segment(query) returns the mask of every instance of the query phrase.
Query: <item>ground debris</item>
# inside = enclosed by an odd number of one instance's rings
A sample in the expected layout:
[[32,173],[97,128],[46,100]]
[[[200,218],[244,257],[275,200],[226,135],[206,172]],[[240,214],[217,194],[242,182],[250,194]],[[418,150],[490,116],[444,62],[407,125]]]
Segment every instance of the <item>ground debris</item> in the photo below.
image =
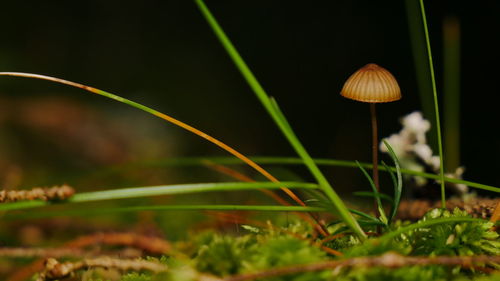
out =
[[[124,256],[136,255],[140,253],[130,253],[131,249],[137,249],[142,251],[142,254],[146,253],[152,255],[160,255],[169,253],[171,250],[171,244],[167,241],[158,237],[149,236],[128,232],[112,232],[110,233],[97,233],[81,236],[64,244],[61,248],[56,248],[60,255],[61,254],[66,251],[75,251],[74,254],[78,253],[82,253],[82,255],[70,255],[73,257],[86,257],[87,254],[93,252],[85,252],[81,249],[89,247],[94,247],[98,245],[117,246],[121,246],[128,247],[125,252],[119,253]],[[8,280],[11,281],[16,281],[25,280],[43,268],[44,259],[39,259],[15,272]],[[98,252],[102,255],[104,253]],[[56,255],[51,257],[57,257]]]
[[[451,211],[457,207],[465,211],[474,217],[479,218],[487,219],[493,214],[495,207],[500,200],[500,199],[496,198],[497,199],[475,197],[477,198],[469,198],[465,199],[457,198],[451,198],[446,201],[446,208]],[[432,209],[441,207],[441,201],[421,200],[403,200],[400,204],[397,217],[404,220],[417,220],[423,217],[423,215]]]
[[60,186],[55,186],[48,188],[36,187],[29,190],[0,190],[0,203],[21,201],[40,200],[46,201],[55,200],[64,200],[72,196],[76,192],[73,188],[65,184]]

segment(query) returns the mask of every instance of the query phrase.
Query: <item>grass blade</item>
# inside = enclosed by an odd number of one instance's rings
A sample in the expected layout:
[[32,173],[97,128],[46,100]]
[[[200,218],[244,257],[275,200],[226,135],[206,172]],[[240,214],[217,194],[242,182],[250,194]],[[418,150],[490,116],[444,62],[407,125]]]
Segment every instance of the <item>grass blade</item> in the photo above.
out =
[[52,217],[81,216],[86,216],[121,213],[148,211],[193,211],[208,210],[231,211],[254,211],[277,212],[321,212],[326,210],[324,208],[316,207],[288,206],[260,205],[152,205],[147,205],[143,206],[119,207],[110,208],[82,209],[78,209],[59,211],[36,211],[38,212],[23,211],[19,213],[9,213],[1,218],[10,220],[19,219],[30,219]]
[[[230,191],[264,189],[278,189],[284,184],[289,184],[290,188],[294,188],[315,189],[320,187],[316,184],[311,183],[291,182],[278,183],[266,182],[227,182],[225,183],[206,183],[188,184],[166,185],[117,189],[80,193],[76,194],[63,203],[69,203],[92,202],[98,201],[121,199],[147,197],[165,195],[172,195],[187,194],[205,192]],[[0,211],[15,210],[39,207],[53,204],[52,202],[40,201],[23,201],[21,202],[4,203],[0,204]]]
[[422,20],[426,42],[427,52],[429,64],[433,94],[434,102],[434,107],[436,120],[436,127],[438,146],[439,155],[440,161],[440,174],[441,194],[441,198],[442,208],[446,208],[445,187],[444,174],[443,151],[441,132],[441,128],[437,92],[433,62],[431,49],[428,28],[426,16],[425,12],[424,1],[420,0],[420,6],[421,10]]
[[[398,192],[398,181],[395,175],[393,170],[383,161],[381,162],[385,169],[389,174],[392,182],[393,183],[394,193],[394,197],[396,197]],[[399,205],[399,199],[397,203],[398,205],[396,208],[395,204],[395,200],[391,198],[392,202],[390,203],[392,204],[390,214],[389,221],[389,225],[395,215],[395,209],[397,212],[397,209]],[[401,196],[401,192],[400,191],[399,197]]]
[[373,193],[375,197],[378,208],[378,209],[380,216],[380,220],[386,224],[387,224],[388,221],[383,208],[379,194],[373,180],[365,169],[361,166],[359,162],[356,161],[356,165],[357,164],[359,168],[367,179],[373,191]]
[[[367,197],[375,198],[376,195],[375,192],[361,191],[357,191],[359,192],[353,192],[352,194],[356,196]],[[389,195],[382,193],[379,192],[377,193],[380,198],[381,199],[385,200],[392,204],[393,204],[394,201]]]
[[[257,171],[272,182],[279,183],[279,180],[277,179],[256,163],[235,149],[215,138],[187,124],[168,115],[136,102],[102,90],[66,80],[48,76],[36,74],[15,72],[0,72],[0,76],[9,76],[31,78],[45,80],[63,84],[82,89],[114,100],[144,111],[184,129],[212,143],[236,157]],[[300,205],[305,206],[305,205],[291,190],[283,186],[280,188],[290,197]]]
[[386,169],[384,170],[388,172],[392,182],[393,183],[393,187],[396,189],[398,184],[397,179],[395,175],[393,170],[383,161],[381,161],[381,162],[384,167]]
[[375,222],[379,223],[383,225],[387,225],[386,224],[382,222],[378,219],[368,214],[361,211],[360,211],[353,209],[349,209],[351,213],[358,215],[361,217],[368,219],[373,222]]
[[399,161],[394,151],[387,141],[383,139],[383,141],[385,145],[388,150],[389,154],[393,161],[395,166],[397,178],[397,182],[394,176],[394,174],[389,167],[385,166],[385,162],[384,164],[385,168],[389,171],[394,185],[394,202],[391,213],[389,221],[390,222],[393,220],[396,215],[399,205],[402,193],[402,187],[403,183],[402,179],[401,170],[400,166]]
[[390,240],[395,238],[403,233],[420,228],[422,228],[440,224],[450,223],[463,222],[488,222],[482,219],[466,217],[451,217],[449,218],[440,218],[427,220],[401,227],[394,231],[385,234],[378,239],[380,243],[384,242],[388,242]]
[[[243,163],[239,160],[234,158],[224,157],[187,157],[183,158],[171,158],[163,160],[151,161],[144,161],[117,166],[111,168],[101,167],[94,175],[101,176],[110,173],[115,173],[140,166],[141,167],[182,167],[203,165],[208,160],[218,164],[229,165],[239,165]],[[268,157],[254,156],[250,158],[255,162],[261,165],[302,165],[305,163],[302,159],[294,157]],[[333,166],[351,168],[358,168],[356,161],[319,158],[314,158],[313,161],[319,166]],[[500,188],[498,187],[460,179],[445,177],[445,182],[463,184],[473,188],[500,193]],[[408,169],[400,169],[401,173],[407,175],[424,177],[429,179],[440,180],[440,175],[422,172]],[[372,163],[359,162],[366,169],[372,169]],[[383,167],[378,167],[382,171],[388,172],[387,168]],[[389,167],[389,170],[396,172],[396,167]]]
[[265,108],[297,153],[304,161],[304,163],[318,182],[322,189],[335,206],[337,213],[352,230],[363,240],[367,237],[361,228],[338,195],[324,176],[296,136],[275,102],[269,97],[229,39],[208,8],[202,0],[195,0],[195,2],[215,34],[242,75]]

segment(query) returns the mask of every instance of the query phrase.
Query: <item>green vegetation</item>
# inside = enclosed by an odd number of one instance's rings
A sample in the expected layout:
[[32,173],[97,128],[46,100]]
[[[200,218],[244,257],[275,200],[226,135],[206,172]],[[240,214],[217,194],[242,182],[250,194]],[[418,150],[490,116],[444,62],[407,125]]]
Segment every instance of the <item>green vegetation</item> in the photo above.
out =
[[[328,270],[314,270],[297,273],[291,272],[277,276],[264,278],[258,280],[420,280],[424,278],[428,280],[496,280],[485,279],[485,274],[480,271],[471,270],[466,267],[439,265],[406,266],[404,262],[386,261],[394,264],[393,268],[377,266],[375,261],[384,253],[396,253],[403,256],[417,257],[424,261],[427,257],[444,256],[499,255],[499,234],[491,230],[492,223],[471,218],[465,213],[457,209],[452,212],[433,209],[415,224],[397,222],[390,227],[397,231],[361,242],[355,235],[349,234],[325,243],[324,246],[345,252],[344,258],[339,259],[327,254],[318,247],[319,240],[311,243],[312,238],[307,235],[312,229],[300,222],[291,223],[283,227],[270,227],[243,226],[245,234],[235,236],[223,235],[210,231],[199,234],[189,240],[189,246],[182,242],[182,248],[187,249],[183,254],[173,254],[183,258],[172,258],[163,261],[172,267],[167,280],[195,280],[201,276],[225,277],[263,272],[277,268],[304,267],[328,261],[343,261],[360,257],[372,257],[374,265],[358,267],[342,267],[333,274]],[[158,280],[154,275],[133,273],[125,276],[120,280],[138,281],[147,280]],[[330,229],[336,229],[338,225],[331,225]]]

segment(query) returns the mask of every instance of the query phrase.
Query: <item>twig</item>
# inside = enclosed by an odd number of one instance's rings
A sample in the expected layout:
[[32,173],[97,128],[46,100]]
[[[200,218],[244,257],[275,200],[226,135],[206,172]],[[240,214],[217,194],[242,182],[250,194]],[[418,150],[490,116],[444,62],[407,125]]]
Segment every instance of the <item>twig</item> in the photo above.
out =
[[165,254],[171,251],[171,244],[165,240],[160,238],[136,234],[134,233],[97,233],[92,235],[82,236],[64,245],[67,247],[72,248],[82,248],[91,245],[101,244],[126,246],[140,249],[152,254]]
[[82,261],[60,263],[56,259],[52,258],[47,259],[45,263],[45,268],[39,275],[37,281],[56,280],[71,276],[76,271],[95,267],[112,268],[118,269],[122,271],[127,271],[131,270],[136,271],[146,270],[154,272],[162,272],[167,270],[167,266],[156,262],[141,260],[128,260],[105,257],[99,257],[101,258],[90,259],[86,259]]
[[0,248],[0,257],[20,257],[24,258],[41,257],[80,257],[90,254],[87,252],[85,252],[79,249],[71,248]]
[[84,251],[80,249],[76,248],[9,248],[5,247],[0,249],[0,257],[17,258],[51,257],[53,258],[70,257],[76,257],[81,258],[90,257],[98,255],[109,255],[122,257],[133,258],[139,257],[142,255],[142,251],[134,248],[126,248],[120,251],[112,251],[106,252],[98,249],[89,251]]
[[36,187],[29,190],[4,190],[0,191],[0,203],[31,200],[42,200],[46,201],[53,200],[63,200],[68,198],[72,196],[75,192],[73,188],[68,185],[64,184],[64,185],[45,188]]
[[310,264],[282,267],[254,273],[235,275],[224,278],[223,281],[246,281],[285,275],[307,272],[321,271],[333,269],[341,267],[371,267],[378,266],[390,268],[397,268],[407,266],[442,265],[452,266],[475,267],[473,266],[491,262],[500,263],[500,256],[460,256],[414,257],[408,257],[393,253],[387,253],[381,256],[369,257],[361,257],[335,261],[322,262]]

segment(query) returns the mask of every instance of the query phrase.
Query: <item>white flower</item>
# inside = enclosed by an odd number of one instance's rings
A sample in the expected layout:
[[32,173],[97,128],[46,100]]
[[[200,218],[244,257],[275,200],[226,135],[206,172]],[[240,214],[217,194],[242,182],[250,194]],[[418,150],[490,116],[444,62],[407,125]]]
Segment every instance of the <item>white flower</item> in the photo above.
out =
[[[424,119],[421,112],[416,111],[402,118],[400,123],[404,126],[398,134],[393,134],[389,137],[385,139],[393,149],[401,164],[402,168],[423,172],[428,168],[432,169],[437,174],[440,168],[440,160],[439,156],[434,156],[431,148],[427,143],[426,134],[430,129],[431,125],[429,121]],[[453,184],[447,183],[451,186],[459,193],[462,194],[466,193],[468,189],[466,185],[460,184]],[[460,179],[464,170],[461,166],[454,173],[447,176]],[[421,177],[414,177],[418,187],[426,184],[427,180]],[[380,142],[380,151],[387,153],[388,151],[384,143]]]
[[426,139],[425,135],[426,133],[430,128],[430,122],[424,119],[421,113],[421,112],[416,111],[404,117],[401,122],[403,126],[403,130],[406,130],[410,132],[414,135],[417,140],[418,143],[426,143]]
[[[396,155],[404,157],[403,155],[407,154],[407,152],[409,144],[406,139],[401,136],[397,134],[393,134],[388,138],[383,139],[388,142],[388,143],[394,151]],[[387,153],[388,151],[387,147],[386,146],[383,141],[380,144],[380,150],[383,152]]]
[[[456,192],[462,195],[467,193],[468,191],[468,186],[464,184],[457,184],[459,183],[452,184],[446,183],[450,185],[451,185]],[[463,167],[458,167],[453,174],[447,174],[444,176],[458,179],[462,179],[462,175],[465,171],[465,168]]]
[[432,151],[430,147],[426,144],[420,143],[418,143],[413,146],[413,150],[416,155],[426,163],[430,163],[432,160]]
[[440,168],[440,160],[439,156],[432,156],[432,157],[428,163],[426,164],[429,164],[435,172],[438,172]]

